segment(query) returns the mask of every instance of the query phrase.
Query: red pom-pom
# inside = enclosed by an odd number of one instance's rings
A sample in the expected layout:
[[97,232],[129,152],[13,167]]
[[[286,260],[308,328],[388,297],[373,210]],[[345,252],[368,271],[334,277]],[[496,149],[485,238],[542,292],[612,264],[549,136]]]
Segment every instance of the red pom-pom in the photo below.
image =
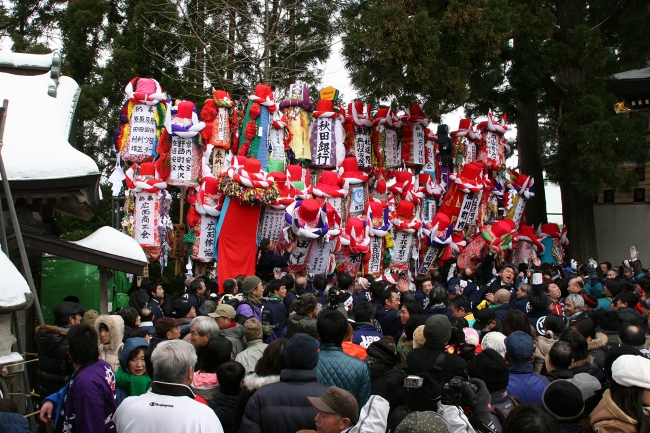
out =
[[344,126],[345,135],[344,144],[346,150],[346,154],[351,154],[355,148],[354,143],[354,125],[351,123],[345,123]]
[[166,129],[164,129],[161,134],[156,151],[158,154],[162,154],[170,152],[172,143],[171,142],[171,138],[168,133]]
[[251,106],[249,110],[249,116],[253,119],[257,119],[259,116],[261,112],[261,107],[259,103],[255,102]]
[[207,100],[206,100],[205,104],[200,113],[202,120],[206,122],[212,122],[216,119],[217,115],[217,111],[216,106],[212,98]]
[[246,141],[239,150],[238,155],[246,156],[250,147],[250,141]]
[[257,133],[257,126],[255,122],[253,121],[249,121],[245,129],[245,136],[248,141],[252,140],[256,135]]
[[186,219],[187,223],[189,226],[191,228],[199,224],[200,220],[200,216],[196,210],[194,206],[190,206],[190,207],[187,213]]

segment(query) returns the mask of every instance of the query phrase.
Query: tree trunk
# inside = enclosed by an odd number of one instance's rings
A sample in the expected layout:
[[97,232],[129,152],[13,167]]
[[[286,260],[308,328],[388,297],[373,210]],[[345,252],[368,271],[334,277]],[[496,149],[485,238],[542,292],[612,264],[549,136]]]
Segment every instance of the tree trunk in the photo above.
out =
[[535,196],[526,202],[525,215],[526,222],[530,225],[536,227],[541,223],[547,223],[546,199],[545,194],[541,139],[540,139],[538,119],[538,104],[536,99],[529,101],[520,100],[517,104],[517,135],[519,166],[520,172],[534,176],[534,188]]
[[563,220],[564,224],[567,228],[570,241],[570,246],[566,253],[566,260],[574,259],[579,263],[588,263],[589,258],[593,258],[598,261],[597,253],[596,234],[593,205],[591,198],[585,196],[580,192],[569,182],[561,182],[561,188],[563,215]]

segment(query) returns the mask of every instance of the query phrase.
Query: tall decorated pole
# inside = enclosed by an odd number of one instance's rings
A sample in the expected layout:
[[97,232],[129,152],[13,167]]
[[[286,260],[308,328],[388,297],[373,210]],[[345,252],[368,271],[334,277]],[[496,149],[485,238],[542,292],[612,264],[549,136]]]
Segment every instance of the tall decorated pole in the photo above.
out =
[[336,105],[338,101],[338,91],[330,86],[322,90],[316,109],[312,114],[313,120],[310,126],[310,132],[311,166],[316,168],[329,169],[335,168],[342,162],[345,157],[345,135],[343,127],[344,117]]
[[255,94],[251,95],[247,104],[240,137],[239,148],[237,153],[242,156],[253,157],[260,162],[262,170],[267,171],[269,158],[268,145],[268,134],[272,119],[272,115],[277,108],[272,89],[268,86],[263,84],[258,84],[255,88]]
[[[201,132],[201,134],[206,144],[206,153],[211,155],[212,175],[216,177],[220,175],[228,166],[233,153],[236,153],[237,147],[239,140],[237,111],[234,103],[228,93],[222,90],[213,90],[212,97],[206,100],[200,114],[206,126]],[[203,177],[207,176],[206,172]]]
[[290,86],[289,97],[280,103],[280,108],[286,119],[288,134],[289,138],[287,151],[290,161],[296,160],[301,162],[306,161],[308,162],[312,160],[312,155],[310,141],[310,129],[312,121],[311,114],[314,108],[313,104],[310,100],[309,91],[306,84],[295,83]]

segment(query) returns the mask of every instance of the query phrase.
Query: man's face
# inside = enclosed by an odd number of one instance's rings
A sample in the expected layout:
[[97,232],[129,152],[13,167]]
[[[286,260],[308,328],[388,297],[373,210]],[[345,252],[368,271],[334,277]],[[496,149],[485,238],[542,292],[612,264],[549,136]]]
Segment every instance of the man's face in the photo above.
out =
[[580,310],[576,308],[575,307],[574,303],[570,300],[566,300],[565,303],[565,311],[567,316],[571,316],[575,314],[580,312]]
[[433,283],[430,281],[424,281],[422,284],[422,292],[428,296],[433,287]]
[[617,310],[628,307],[627,306],[627,303],[622,302],[619,298],[616,302],[615,307],[616,311]]
[[386,309],[389,310],[397,310],[399,307],[399,296],[398,294],[393,292],[391,295],[390,301],[386,301]]
[[614,279],[618,276],[617,275],[616,271],[612,270],[608,270],[606,275],[606,279]]
[[186,317],[189,318],[195,318],[196,316],[196,311],[194,307],[192,306],[190,311]]
[[205,293],[206,289],[205,283],[203,282],[201,282],[201,288],[197,290],[197,294],[199,295],[203,295]]
[[170,340],[174,340],[180,338],[180,333],[181,335],[180,328],[178,327],[173,327],[167,334],[167,338]]
[[230,324],[232,320],[232,319],[225,317],[217,317],[215,319],[220,329],[227,329]]
[[198,325],[192,325],[190,328],[190,343],[197,349],[207,344],[210,338],[210,334],[206,334],[205,336],[200,336],[197,331]]
[[164,290],[162,286],[160,285],[158,285],[155,291],[155,297],[161,299],[164,297]]
[[76,314],[74,317],[70,317],[68,320],[69,326],[77,325],[81,323],[82,319],[82,317],[80,314]]
[[316,426],[316,431],[319,433],[339,433],[344,430],[350,426],[350,422],[347,418],[343,418],[339,415],[334,413],[328,413],[320,411],[315,418]]
[[256,298],[262,298],[263,294],[263,286],[261,282],[260,282],[256,288],[250,294]]
[[453,305],[450,306],[453,318],[462,318],[466,315],[464,310],[462,307],[460,310],[458,309]]
[[282,297],[282,298],[286,297],[287,291],[286,286],[283,285],[277,290],[275,292],[276,295]]
[[558,300],[561,296],[561,291],[557,285],[553,283],[549,285],[547,290],[549,297],[554,300]]
[[500,274],[502,282],[507,285],[511,284],[514,280],[515,274],[513,270],[511,268],[507,267],[502,270]]
[[410,317],[410,314],[408,310],[403,306],[402,305],[400,312],[400,320],[403,326],[404,326]]
[[525,291],[521,290],[521,288],[517,288],[517,292],[516,293],[517,299],[520,299],[526,296],[527,295]]
[[577,294],[582,290],[578,284],[579,278],[574,278],[569,281],[568,290],[569,294]]

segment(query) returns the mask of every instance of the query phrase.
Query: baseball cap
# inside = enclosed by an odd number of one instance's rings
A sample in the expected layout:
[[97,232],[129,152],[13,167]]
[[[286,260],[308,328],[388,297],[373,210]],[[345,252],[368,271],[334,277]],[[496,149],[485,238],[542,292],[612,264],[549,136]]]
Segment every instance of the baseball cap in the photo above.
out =
[[505,338],[506,351],[508,358],[513,361],[526,360],[530,360],[534,352],[534,344],[530,335],[522,331],[515,331]]
[[166,338],[166,335],[172,328],[177,327],[184,323],[184,319],[175,319],[167,317],[164,317],[157,320],[155,326],[155,335],[160,338]]
[[61,318],[78,314],[83,316],[86,310],[83,306],[75,302],[63,301],[56,305],[53,311],[55,318]]
[[216,309],[214,313],[209,313],[208,316],[211,317],[215,318],[220,317],[224,317],[232,319],[234,319],[236,315],[236,313],[235,309],[231,306],[227,304],[220,304]]
[[488,324],[494,320],[497,320],[497,316],[493,309],[488,308],[484,308],[477,311],[474,314],[475,321],[472,327],[477,330],[482,330],[486,328]]
[[331,385],[327,390],[320,398],[316,397],[307,397],[313,406],[320,411],[328,413],[335,413],[345,418],[349,418],[353,426],[358,420],[358,404],[355,398],[346,390]]

